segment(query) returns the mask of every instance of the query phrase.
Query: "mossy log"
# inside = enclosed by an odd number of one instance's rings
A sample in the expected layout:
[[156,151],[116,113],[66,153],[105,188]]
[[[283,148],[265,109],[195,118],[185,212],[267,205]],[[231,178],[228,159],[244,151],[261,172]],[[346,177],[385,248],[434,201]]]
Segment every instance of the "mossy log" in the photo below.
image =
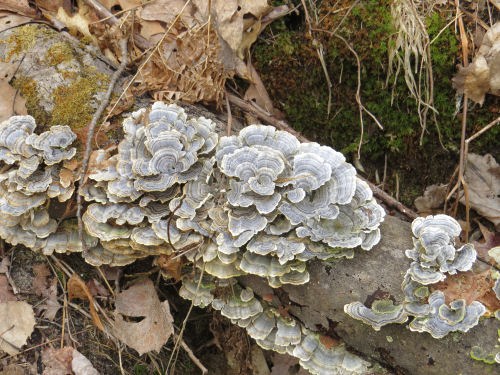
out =
[[[378,332],[361,322],[353,319],[344,313],[343,305],[355,301],[360,301],[368,304],[376,298],[390,298],[397,302],[403,301],[401,283],[410,263],[403,251],[412,247],[410,224],[396,217],[387,216],[381,227],[382,241],[370,252],[358,251],[354,259],[329,263],[314,261],[309,267],[311,279],[308,284],[301,286],[285,286],[278,290],[271,289],[263,280],[256,277],[243,277],[240,282],[251,287],[261,296],[272,292],[277,306],[284,303],[290,306],[289,311],[309,328],[337,336],[356,352],[369,360],[378,362],[394,373],[421,375],[465,374],[476,375],[495,373],[499,365],[489,365],[472,359],[470,353],[471,347],[478,345],[486,349],[498,345],[497,330],[500,326],[496,319],[484,319],[466,334],[453,333],[440,340],[434,339],[428,334],[411,332],[406,324],[385,326]],[[0,33],[0,60],[20,64],[13,81],[27,101],[28,110],[38,122],[48,126],[55,124],[67,124],[77,129],[86,126],[107,87],[107,83],[114,67],[92,47],[81,44],[77,40],[42,25],[27,25]],[[196,106],[186,105],[186,110],[193,115],[209,117],[216,122],[221,135],[226,131],[224,117]],[[233,118],[233,131],[237,131],[241,125]]]

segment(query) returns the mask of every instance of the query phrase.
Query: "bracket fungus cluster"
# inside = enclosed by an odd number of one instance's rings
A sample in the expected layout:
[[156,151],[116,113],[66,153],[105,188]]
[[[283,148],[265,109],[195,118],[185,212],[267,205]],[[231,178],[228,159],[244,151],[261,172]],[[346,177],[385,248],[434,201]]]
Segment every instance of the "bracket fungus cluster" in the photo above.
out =
[[441,338],[453,331],[467,332],[471,328],[478,324],[479,319],[486,311],[485,306],[476,300],[469,305],[463,299],[452,301],[448,306],[445,302],[445,297],[442,291],[438,290],[430,293],[428,286],[446,279],[446,273],[454,275],[459,271],[469,271],[476,259],[476,251],[472,245],[466,244],[458,249],[455,248],[455,238],[460,234],[461,229],[457,221],[446,215],[420,217],[414,220],[412,225],[414,249],[406,250],[406,256],[413,260],[403,280],[402,287],[404,294],[404,302],[399,305],[393,305],[392,301],[383,300],[374,302],[370,309],[359,302],[354,302],[344,306],[344,311],[352,317],[363,321],[378,330],[384,325],[391,323],[403,323],[407,321],[409,316],[414,316],[408,327],[413,331],[427,332],[435,338]]
[[[271,305],[257,299],[252,291],[238,287],[235,277],[250,273],[265,278],[271,287],[308,283],[307,261],[311,259],[352,258],[356,247],[369,251],[380,239],[379,226],[386,212],[376,202],[367,184],[357,178],[355,170],[340,153],[316,143],[301,143],[292,135],[269,126],[252,125],[242,130],[237,136],[219,137],[215,131],[215,123],[205,118],[190,119],[181,107],[156,102],[149,111],[142,109],[133,113],[123,123],[123,140],[115,147],[93,151],[90,171],[83,181],[82,195],[84,203],[83,226],[87,250],[83,255],[90,264],[124,265],[144,256],[179,254],[194,262],[202,270],[184,277],[180,294],[199,306],[212,306],[238,325],[246,328],[262,347],[292,354],[300,359],[302,365],[314,374],[362,374],[369,364],[350,353],[342,346],[327,349],[320,341],[318,335],[305,329],[294,319],[280,315]],[[75,156],[76,150],[70,146],[76,137],[68,126],[55,126],[40,134],[35,134],[35,121],[29,116],[15,116],[0,124],[0,159],[4,165],[0,177],[0,237],[13,244],[21,244],[42,253],[82,251],[75,219],[61,215],[61,202],[69,202],[74,192],[75,174],[68,173],[67,163]],[[232,293],[216,298],[213,289],[231,286]]]
[[[179,293],[182,297],[192,300],[195,305],[202,307],[210,305],[234,323],[245,329],[250,337],[254,338],[258,345],[267,350],[271,350],[281,353],[286,353],[299,359],[299,364],[313,374],[330,375],[343,374],[347,375],[366,374],[370,373],[370,363],[349,352],[343,344],[338,346],[326,347],[322,342],[319,334],[312,332],[304,327],[291,316],[284,316],[276,309],[266,302],[258,300],[250,288],[242,288],[235,279],[219,279],[199,272],[185,276]],[[217,287],[227,291],[227,293],[218,293],[217,297],[212,293]]]

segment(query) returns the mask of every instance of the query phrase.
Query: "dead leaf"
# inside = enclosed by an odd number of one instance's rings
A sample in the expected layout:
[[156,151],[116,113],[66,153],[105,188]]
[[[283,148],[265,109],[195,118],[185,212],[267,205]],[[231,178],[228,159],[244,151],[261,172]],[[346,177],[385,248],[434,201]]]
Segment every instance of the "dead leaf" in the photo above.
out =
[[37,17],[37,13],[35,9],[31,8],[29,5],[28,0],[2,0],[0,3],[0,10],[5,10],[13,12],[22,15],[30,17]]
[[11,355],[18,353],[22,346],[25,345],[28,338],[34,330],[35,320],[33,309],[29,304],[23,301],[9,301],[7,302],[0,303],[0,349]]
[[10,262],[9,257],[5,256],[0,262],[0,273],[7,273],[9,270]]
[[[494,265],[496,262],[488,252],[493,248],[500,246],[500,233],[490,231],[483,225],[478,221],[478,225],[485,241],[479,242],[480,241],[473,242],[474,247],[478,253],[478,257],[485,261],[487,261],[491,264]],[[498,265],[500,266],[500,262]]]
[[87,286],[89,291],[93,296],[97,296],[97,295],[106,297],[110,295],[108,289],[103,286],[99,281],[94,278],[87,282]]
[[491,276],[491,272],[489,269],[481,273],[476,273],[472,271],[462,272],[458,274],[449,276],[443,281],[430,286],[430,291],[441,290],[445,295],[445,301],[448,304],[454,300],[461,299],[465,299],[468,306],[474,301],[480,301],[491,313],[500,308],[500,303],[492,289],[494,282],[493,278]]
[[340,341],[329,336],[324,335],[320,335],[319,341],[320,339],[320,341],[327,350],[333,347],[340,345]]
[[44,370],[43,375],[63,375],[72,374],[71,363],[73,356],[73,348],[69,347],[64,347],[60,349],[55,349],[48,345],[42,352],[42,361],[45,366]]
[[[493,223],[497,229],[500,229],[500,176],[495,172],[500,166],[496,161],[492,155],[488,154],[482,156],[474,154],[468,154],[467,166],[465,172],[465,180],[467,184],[469,203],[470,207],[476,211],[481,215]],[[460,202],[465,205],[465,199],[462,192]]]
[[[173,319],[170,313],[168,301],[160,302],[154,288],[153,282],[149,279],[143,279],[138,282],[126,290],[122,291],[116,298],[115,322],[113,329],[115,335],[122,341],[130,347],[134,349],[141,355],[152,350],[159,351],[173,333]],[[129,322],[125,321],[124,316],[144,318],[139,322]]]
[[43,316],[50,321],[54,320],[57,313],[62,306],[60,304],[57,297],[57,277],[48,278],[51,274],[44,262],[33,266],[33,270],[35,274],[33,281],[33,287],[35,294],[44,297],[44,301],[36,307],[37,311],[43,311]]
[[500,85],[498,84],[500,77],[500,64],[498,63],[500,58],[500,22],[497,22],[487,31],[482,40],[481,45],[476,53],[473,61],[466,67],[462,67],[453,79],[453,87],[457,89],[458,93],[466,93],[468,97],[482,105],[486,94],[500,95]]
[[29,22],[32,21],[32,18],[4,11],[0,11],[0,32],[5,30],[19,26]]
[[71,365],[73,371],[75,375],[99,375],[99,372],[93,367],[91,362],[82,354],[73,348],[73,359]]
[[12,293],[7,277],[3,275],[0,275],[0,303],[10,301],[17,301],[17,300],[16,296]]
[[25,375],[25,368],[17,364],[11,364],[6,366],[5,366],[1,372],[0,370],[0,375]]
[[443,204],[446,196],[447,188],[447,184],[439,184],[441,185],[434,184],[436,185],[431,185],[426,188],[423,195],[416,198],[414,204],[417,209],[418,213],[427,215],[429,214],[433,214],[436,209],[440,208]]
[[76,298],[83,299],[87,299],[89,302],[90,313],[92,317],[94,325],[102,331],[104,332],[104,328],[100,319],[95,309],[94,304],[93,298],[86,285],[82,279],[75,273],[70,277],[67,283],[68,295],[69,300]]
[[176,281],[180,281],[181,274],[181,270],[184,263],[183,262],[182,257],[176,257],[176,253],[169,255],[161,255],[156,258],[155,261],[162,271],[166,272],[170,278],[174,278]]
[[64,0],[36,0],[36,5],[40,8],[49,11],[57,11],[59,7],[62,7],[63,5]]
[[[192,3],[186,4],[186,0],[157,0],[144,6],[138,15],[142,20],[149,21],[160,21],[170,26],[176,17],[180,14],[179,18],[184,25],[189,28],[193,27],[198,22],[194,18],[195,7]],[[145,36],[142,29],[141,31],[141,35]],[[181,14],[181,10],[183,10]]]
[[300,368],[297,373],[296,370],[299,364],[299,359],[290,355],[286,354],[273,353],[271,358],[272,366],[270,375],[287,375],[291,374],[300,375],[311,375],[308,371],[302,368]]
[[[25,105],[25,99],[20,96],[16,89],[9,85],[8,81],[0,79],[0,92],[2,93],[0,96],[0,122],[8,118],[13,115],[26,115],[27,111]],[[0,76],[3,74],[0,72]]]

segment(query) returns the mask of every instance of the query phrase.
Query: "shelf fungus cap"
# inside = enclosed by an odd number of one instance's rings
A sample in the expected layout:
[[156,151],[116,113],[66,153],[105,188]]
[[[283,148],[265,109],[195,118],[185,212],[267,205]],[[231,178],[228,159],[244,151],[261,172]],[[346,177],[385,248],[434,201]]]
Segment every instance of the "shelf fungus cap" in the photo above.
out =
[[458,300],[451,302],[449,308],[445,303],[445,298],[443,292],[439,291],[435,291],[429,297],[430,313],[425,316],[415,318],[409,325],[411,331],[428,332],[435,338],[441,338],[445,336],[450,332],[455,331],[467,332],[471,328],[478,324],[479,319],[486,311],[485,306],[477,301],[473,301],[468,307],[464,300]]
[[251,321],[247,327],[247,333],[253,338],[257,340],[261,340],[265,339],[276,326],[276,317],[274,312],[270,309],[265,309],[265,310],[252,318]]
[[230,319],[246,319],[255,316],[263,311],[263,306],[255,297],[248,301],[243,301],[239,298],[234,296],[230,296],[220,311],[222,315]]
[[308,370],[313,374],[322,375],[347,374],[353,375],[356,374],[365,374],[369,371],[368,369],[369,363],[347,351],[344,345],[337,346],[328,349],[322,344],[320,342],[309,360],[300,360],[301,366]]
[[372,326],[377,332],[382,326],[393,323],[403,323],[407,321],[408,317],[403,305],[394,305],[392,300],[378,300],[373,302],[372,308],[367,308],[360,302],[354,302],[344,306],[344,311],[350,316]]

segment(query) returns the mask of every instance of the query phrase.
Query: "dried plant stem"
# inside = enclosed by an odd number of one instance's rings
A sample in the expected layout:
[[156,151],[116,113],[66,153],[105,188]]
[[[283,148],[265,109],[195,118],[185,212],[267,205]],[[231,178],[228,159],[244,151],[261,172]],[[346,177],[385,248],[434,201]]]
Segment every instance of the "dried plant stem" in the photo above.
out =
[[194,295],[195,295],[194,299],[192,300],[189,308],[184,319],[179,333],[176,338],[174,347],[169,359],[166,370],[165,369],[165,374],[167,374],[171,364],[172,364],[171,373],[173,373],[179,350],[179,347],[188,319],[194,305],[194,301],[196,300],[203,276],[204,274],[205,268],[204,265],[201,269],[201,273],[198,282]]
[[196,365],[202,372],[202,374],[206,374],[209,372],[208,371],[204,365],[201,362],[194,354],[182,338],[181,338],[180,342],[182,347],[186,352],[189,357]]
[[107,91],[98,109],[94,114],[90,124],[87,136],[85,153],[84,155],[77,195],[77,215],[79,236],[84,252],[89,251],[83,237],[82,208],[82,200],[81,195],[84,184],[89,162],[90,154],[92,150],[92,140],[95,130],[96,125],[107,106],[117,81],[125,69],[128,62],[127,42],[128,38],[123,38],[118,43],[121,49],[122,59],[120,66],[113,74]]
[[[457,183],[446,198],[446,201],[450,199],[454,192],[459,190],[461,185],[464,185],[464,190],[466,213],[465,241],[468,242],[470,228],[469,207],[469,199],[466,182],[465,183],[464,175],[466,160],[465,143],[467,119],[468,95],[464,94],[462,117],[462,124],[460,150],[459,169]],[[459,8],[459,0],[455,0],[456,9],[461,41],[463,62],[463,66],[467,68],[468,62],[468,42],[463,20],[462,16],[458,16]],[[453,212],[455,215],[457,208],[459,199],[457,191],[457,198],[454,207]]]
[[[227,96],[230,102],[242,109],[249,112],[256,117],[272,125],[281,130],[286,131],[293,135],[302,142],[311,142],[310,140],[300,133],[290,127],[286,122],[279,120],[258,108],[249,102],[239,98],[232,94],[228,93]],[[362,177],[357,176],[368,184],[372,190],[375,197],[376,197],[387,205],[396,209],[411,220],[413,220],[418,217],[418,214],[401,203],[384,191]]]

